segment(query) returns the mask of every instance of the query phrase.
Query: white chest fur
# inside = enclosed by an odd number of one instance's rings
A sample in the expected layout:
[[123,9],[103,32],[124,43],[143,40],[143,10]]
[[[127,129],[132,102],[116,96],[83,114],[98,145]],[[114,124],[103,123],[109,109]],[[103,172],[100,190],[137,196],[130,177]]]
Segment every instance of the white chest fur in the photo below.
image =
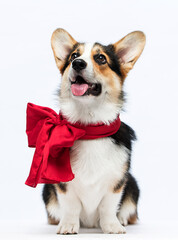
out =
[[[75,179],[69,183],[70,187],[74,190],[81,202],[83,207],[82,214],[92,222],[91,225],[93,225],[93,221],[92,218],[97,218],[97,209],[102,199],[109,190],[111,191],[114,185],[123,177],[124,171],[124,167],[127,161],[128,157],[128,150],[123,146],[119,146],[113,143],[112,138],[101,138],[103,139],[91,140],[82,140],[76,141],[74,145],[71,150],[71,163],[72,169],[75,175]],[[91,224],[87,220],[88,226]]]

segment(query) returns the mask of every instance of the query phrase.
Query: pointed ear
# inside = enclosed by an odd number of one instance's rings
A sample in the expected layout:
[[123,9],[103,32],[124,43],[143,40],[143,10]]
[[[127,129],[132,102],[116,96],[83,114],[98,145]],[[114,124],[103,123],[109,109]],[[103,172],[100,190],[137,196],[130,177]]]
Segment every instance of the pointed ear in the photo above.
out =
[[77,43],[74,39],[68,32],[63,29],[59,28],[54,31],[51,38],[51,44],[54,55],[56,61],[57,67],[58,67],[61,72],[62,70],[63,65],[64,67],[65,61],[66,59],[69,54],[73,48],[73,46]]
[[114,44],[113,43],[114,47],[121,69],[122,74],[123,72],[124,77],[126,77],[127,73],[132,69],[135,63],[141,54],[144,48],[146,39],[144,33],[140,31],[136,31],[127,35],[119,41]]

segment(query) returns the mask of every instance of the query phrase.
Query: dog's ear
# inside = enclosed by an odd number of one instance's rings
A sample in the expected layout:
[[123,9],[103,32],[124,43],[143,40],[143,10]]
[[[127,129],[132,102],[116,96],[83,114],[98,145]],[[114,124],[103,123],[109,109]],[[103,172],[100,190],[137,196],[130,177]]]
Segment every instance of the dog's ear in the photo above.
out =
[[146,39],[144,33],[140,31],[134,31],[136,32],[131,32],[131,33],[127,35],[119,41],[114,44],[113,44],[121,69],[121,71],[124,77],[126,77],[127,73],[132,69],[135,63],[141,54],[144,48]]
[[61,72],[62,70],[62,69],[65,63],[65,61],[67,57],[73,48],[73,46],[77,43],[74,39],[68,32],[63,29],[59,28],[54,31],[51,38],[51,44],[53,51],[57,66]]

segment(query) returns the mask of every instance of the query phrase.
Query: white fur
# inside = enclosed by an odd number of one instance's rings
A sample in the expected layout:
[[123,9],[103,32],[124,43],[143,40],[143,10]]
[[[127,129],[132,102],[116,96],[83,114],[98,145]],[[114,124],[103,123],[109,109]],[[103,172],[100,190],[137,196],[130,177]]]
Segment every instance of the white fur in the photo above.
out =
[[51,217],[58,221],[60,220],[61,212],[61,208],[59,208],[59,204],[57,203],[52,202],[48,204],[47,207],[48,213],[50,214],[50,218]]
[[125,226],[129,225],[128,224],[128,220],[130,217],[131,216],[135,214],[136,212],[136,208],[135,204],[134,204],[129,200],[127,201],[125,201],[122,205],[118,214],[118,218],[119,218],[121,224]]
[[91,58],[91,52],[93,47],[93,43],[85,43],[84,50],[83,54],[77,59],[81,59],[80,58],[87,62],[87,66],[85,70],[84,72],[83,70],[83,74],[84,78],[87,78],[85,79],[93,77],[93,66]]
[[[70,156],[72,169],[76,178],[67,184],[67,193],[58,193],[59,205],[62,210],[59,217],[60,221],[57,231],[59,233],[69,233],[78,232],[79,226],[79,218],[83,226],[88,227],[94,227],[101,226],[104,233],[124,233],[125,229],[120,223],[116,216],[116,212],[120,202],[122,194],[122,191],[118,193],[113,192],[115,186],[123,177],[125,173],[125,165],[128,160],[128,156],[129,152],[127,148],[114,144],[112,138],[102,138],[95,140],[80,140],[76,141],[71,149]],[[121,109],[119,103],[115,104],[108,98],[106,89],[103,82],[102,92],[98,97],[90,96],[84,96],[78,97],[72,95],[70,88],[70,81],[65,81],[65,91],[62,92],[60,99],[61,112],[67,117],[70,122],[74,122],[79,121],[85,124],[103,122],[107,124],[115,120]],[[87,68],[81,73],[87,81],[94,82],[96,81],[95,77],[93,73],[93,68],[91,58],[91,54],[92,44],[85,44],[84,52],[79,58],[84,59],[87,63]],[[72,80],[76,73],[74,71],[71,66],[69,70],[69,80]],[[120,88],[119,81],[115,79],[118,89]],[[68,79],[64,72],[63,78]]]
[[[58,228],[58,232],[61,232],[62,225],[71,222],[77,226],[78,226],[77,218],[81,220],[83,226],[88,227],[98,227],[100,224],[104,232],[112,232],[117,233],[125,232],[125,230],[121,225],[116,217],[116,211],[123,193],[113,193],[113,189],[114,183],[117,184],[116,180],[122,179],[123,175],[121,170],[126,162],[128,157],[128,150],[124,147],[119,148],[108,138],[103,139],[93,140],[82,140],[76,141],[71,151],[71,163],[72,169],[75,175],[75,179],[67,184],[67,194],[59,194],[59,204],[63,212],[60,215],[61,222]],[[106,217],[104,217],[104,212],[107,212]],[[109,225],[112,228],[109,230]]]
[[74,189],[69,186],[67,187],[69,188],[66,194],[60,194],[59,199],[59,205],[61,209],[60,216],[60,221],[57,229],[57,233],[65,234],[68,233],[78,233],[79,227],[79,219],[82,206],[80,200],[76,194]]
[[110,192],[109,193],[105,195],[101,202],[99,206],[100,218],[100,225],[104,233],[125,233],[126,231],[119,221],[116,215],[117,208],[118,206],[118,202],[120,202],[122,194],[123,193],[116,193],[114,194]]
[[106,124],[111,124],[109,123],[115,120],[121,109],[119,105],[120,104],[110,104],[112,103],[106,101],[105,99],[106,97],[103,98],[99,96],[97,101],[91,96],[90,102],[90,106],[86,108],[87,100],[88,102],[87,96],[82,99],[81,103],[78,102],[78,100],[71,100],[63,99],[60,101],[60,105],[62,113],[67,117],[70,122],[74,123],[78,121],[80,119],[81,122],[85,124],[102,122]]

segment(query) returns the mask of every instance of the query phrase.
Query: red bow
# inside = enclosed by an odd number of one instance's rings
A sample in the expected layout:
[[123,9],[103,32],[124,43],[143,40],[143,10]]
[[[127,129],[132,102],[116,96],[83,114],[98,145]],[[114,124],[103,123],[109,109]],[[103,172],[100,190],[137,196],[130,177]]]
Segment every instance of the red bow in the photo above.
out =
[[79,123],[72,124],[65,119],[61,114],[58,114],[50,108],[38,106],[28,102],[27,109],[27,127],[26,132],[28,136],[28,147],[36,147],[29,175],[25,183],[31,187],[35,187],[39,183],[49,183],[53,184],[55,183],[71,181],[74,177],[71,167],[70,162],[70,147],[72,147],[75,141],[79,139],[95,139],[109,136],[117,132],[121,124],[119,116],[114,122],[109,125],[99,124],[83,125]]

